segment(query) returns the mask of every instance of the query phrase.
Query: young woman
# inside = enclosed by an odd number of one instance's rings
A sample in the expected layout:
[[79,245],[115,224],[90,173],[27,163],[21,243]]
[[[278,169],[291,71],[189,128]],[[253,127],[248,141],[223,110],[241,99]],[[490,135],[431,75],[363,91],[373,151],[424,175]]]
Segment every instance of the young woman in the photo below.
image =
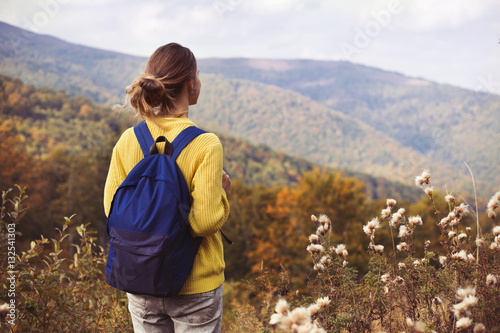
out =
[[[221,144],[217,136],[211,133],[203,133],[189,143],[176,160],[189,188],[192,202],[189,218],[192,236],[204,237],[196,256],[192,270],[179,295],[172,297],[158,297],[143,295],[128,294],[129,306],[135,332],[220,332],[222,316],[222,301],[224,274],[225,267],[220,229],[227,219],[229,212],[227,194],[231,185],[230,178],[222,169],[223,153]],[[201,85],[195,57],[189,49],[175,43],[171,43],[158,48],[150,57],[144,74],[137,78],[126,90],[128,100],[140,118],[144,118],[153,137],[165,136],[170,143],[183,129],[196,125],[188,118],[190,105],[196,104],[201,90]],[[133,128],[129,128],[122,135],[114,147],[105,187],[104,200],[105,211],[108,216],[114,194],[127,175],[144,156],[134,133]]]

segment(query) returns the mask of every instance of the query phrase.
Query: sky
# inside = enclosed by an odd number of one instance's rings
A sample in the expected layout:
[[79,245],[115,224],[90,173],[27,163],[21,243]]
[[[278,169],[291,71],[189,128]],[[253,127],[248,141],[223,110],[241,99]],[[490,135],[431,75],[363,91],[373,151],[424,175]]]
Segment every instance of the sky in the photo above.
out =
[[190,48],[198,58],[218,57],[223,58],[235,57],[281,59],[343,60],[461,87],[500,94],[500,0],[492,0],[167,0],[0,0],[0,21],[38,33],[51,35],[72,43],[147,57],[158,47],[170,42],[177,42]]

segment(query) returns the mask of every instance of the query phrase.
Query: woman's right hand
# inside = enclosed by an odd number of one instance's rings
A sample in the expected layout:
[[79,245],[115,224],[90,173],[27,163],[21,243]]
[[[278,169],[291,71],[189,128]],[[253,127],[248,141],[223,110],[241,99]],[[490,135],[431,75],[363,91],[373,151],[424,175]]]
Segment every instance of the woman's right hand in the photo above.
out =
[[222,186],[226,193],[226,196],[229,192],[231,187],[231,180],[228,174],[223,170],[222,173]]

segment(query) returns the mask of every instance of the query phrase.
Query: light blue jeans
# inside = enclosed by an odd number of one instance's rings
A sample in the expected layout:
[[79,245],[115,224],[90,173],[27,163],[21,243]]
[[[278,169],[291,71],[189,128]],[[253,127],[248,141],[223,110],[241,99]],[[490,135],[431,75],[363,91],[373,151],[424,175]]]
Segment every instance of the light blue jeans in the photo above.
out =
[[132,319],[135,333],[162,333],[166,332],[179,333],[221,333],[222,309],[223,284],[221,286],[211,291],[199,294],[181,295],[170,297],[159,297],[144,295],[139,295],[127,293],[129,304],[129,309]]

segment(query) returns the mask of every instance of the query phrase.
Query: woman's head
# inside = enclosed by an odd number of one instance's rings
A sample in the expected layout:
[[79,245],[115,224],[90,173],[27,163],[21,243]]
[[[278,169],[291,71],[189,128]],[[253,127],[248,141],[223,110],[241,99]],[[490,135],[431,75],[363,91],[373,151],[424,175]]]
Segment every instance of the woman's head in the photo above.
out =
[[132,106],[143,118],[152,118],[155,116],[181,116],[188,110],[175,110],[176,103],[181,95],[187,88],[189,99],[189,104],[195,104],[199,93],[199,79],[197,75],[197,65],[196,60],[192,52],[188,49],[176,43],[170,43],[159,48],[152,54],[147,63],[145,73],[136,79],[126,90],[129,99]]

